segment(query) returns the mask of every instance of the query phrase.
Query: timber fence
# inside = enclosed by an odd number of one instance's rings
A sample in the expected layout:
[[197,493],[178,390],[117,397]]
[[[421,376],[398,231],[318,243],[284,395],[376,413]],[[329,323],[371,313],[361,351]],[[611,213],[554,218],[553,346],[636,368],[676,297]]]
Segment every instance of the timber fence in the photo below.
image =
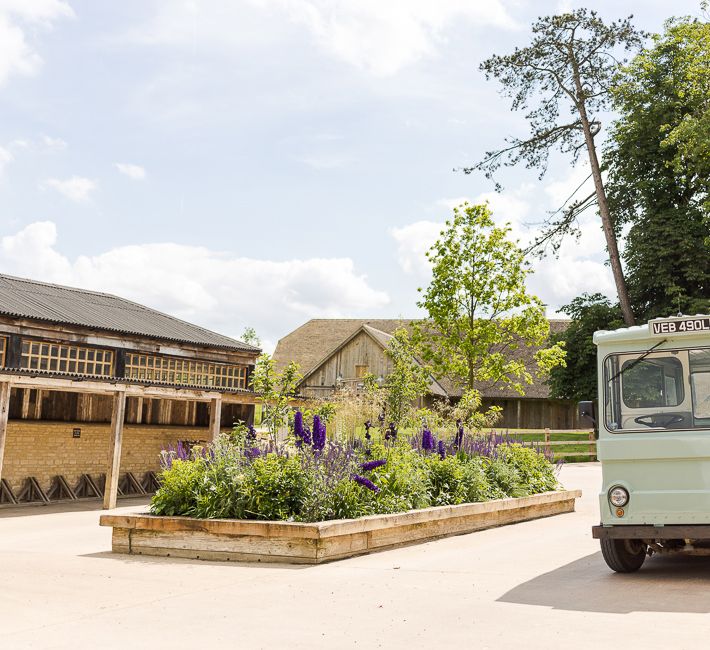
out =
[[506,432],[513,438],[519,438],[521,442],[531,444],[544,450],[556,460],[565,460],[569,462],[583,462],[597,460],[597,446],[594,431],[590,429],[558,430],[546,428],[544,429],[530,429],[524,430],[510,429]]

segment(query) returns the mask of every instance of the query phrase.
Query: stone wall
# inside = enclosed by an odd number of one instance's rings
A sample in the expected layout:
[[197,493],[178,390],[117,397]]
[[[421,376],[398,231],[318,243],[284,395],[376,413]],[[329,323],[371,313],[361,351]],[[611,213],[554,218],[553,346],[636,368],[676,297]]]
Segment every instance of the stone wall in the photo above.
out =
[[[35,476],[44,490],[49,488],[52,478],[62,474],[73,488],[81,474],[91,474],[95,479],[106,473],[109,455],[109,424],[10,420],[8,427],[2,477],[7,479],[16,495],[28,476]],[[158,471],[160,452],[169,444],[174,444],[179,440],[208,440],[207,428],[152,425],[135,425],[125,424],[124,429],[120,473],[133,472],[140,480],[146,471]],[[79,438],[72,437],[75,427],[81,430]]]

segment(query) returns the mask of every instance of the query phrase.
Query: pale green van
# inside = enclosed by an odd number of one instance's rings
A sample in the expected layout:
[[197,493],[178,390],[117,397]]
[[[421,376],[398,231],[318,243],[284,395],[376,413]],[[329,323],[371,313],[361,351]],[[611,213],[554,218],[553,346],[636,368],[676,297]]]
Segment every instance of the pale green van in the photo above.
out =
[[593,528],[593,537],[600,539],[602,553],[609,567],[618,572],[631,572],[639,569],[647,556],[659,553],[687,553],[710,556],[710,316],[679,316],[650,321],[647,325],[594,333],[594,342],[598,348],[598,418],[591,402],[580,403],[580,412],[595,417],[598,428],[598,456],[602,463],[603,483],[600,498],[601,524]]

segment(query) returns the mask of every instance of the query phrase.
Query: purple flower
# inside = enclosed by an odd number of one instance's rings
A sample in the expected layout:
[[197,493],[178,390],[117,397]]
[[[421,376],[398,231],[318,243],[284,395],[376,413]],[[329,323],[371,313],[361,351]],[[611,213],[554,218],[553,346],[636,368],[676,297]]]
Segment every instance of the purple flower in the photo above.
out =
[[454,443],[457,448],[461,447],[463,440],[464,432],[464,428],[461,420],[459,418],[456,422],[457,427],[457,431]]
[[300,449],[302,447],[305,440],[305,432],[303,422],[303,416],[301,411],[297,410],[294,414],[294,421],[293,428],[295,439],[296,446]]
[[352,480],[372,491],[376,493],[380,492],[380,488],[375,485],[372,481],[365,477],[355,474],[352,476]]
[[422,449],[429,451],[433,450],[435,446],[434,438],[430,430],[425,427],[422,432]]
[[321,451],[324,449],[326,441],[326,425],[321,420],[319,416],[315,415],[313,419],[313,439],[312,446],[315,451]]
[[437,450],[439,455],[442,460],[445,459],[446,455],[446,448],[444,443],[443,440],[439,440]]
[[387,430],[385,434],[385,440],[391,440],[396,441],[398,431],[394,423],[392,421],[388,426]]
[[370,471],[386,464],[388,460],[384,459],[376,460],[365,462],[360,465],[361,469],[365,471]]
[[252,443],[256,441],[257,435],[256,431],[253,425],[249,425],[247,430],[246,437],[246,441]]
[[256,447],[252,447],[254,448],[248,449],[244,452],[246,457],[252,460],[259,457],[261,454],[260,448]]
[[378,416],[378,420],[380,424],[380,427],[384,426],[385,418],[385,413],[383,410]]
[[364,434],[366,439],[369,440],[371,439],[370,429],[372,425],[370,420],[367,420],[364,424],[365,430],[365,434]]
[[294,414],[294,423],[293,427],[295,436],[302,439],[304,430],[303,425],[303,416],[302,411],[298,410]]

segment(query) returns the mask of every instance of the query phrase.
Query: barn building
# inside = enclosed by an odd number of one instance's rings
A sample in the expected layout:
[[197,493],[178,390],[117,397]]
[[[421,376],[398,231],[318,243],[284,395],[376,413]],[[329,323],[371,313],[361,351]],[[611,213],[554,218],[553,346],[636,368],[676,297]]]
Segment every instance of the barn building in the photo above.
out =
[[[303,396],[326,399],[341,387],[356,387],[369,372],[377,377],[385,377],[389,371],[389,362],[384,352],[397,327],[411,327],[412,319],[312,319],[280,340],[273,355],[279,369],[292,361],[298,364],[303,374],[299,389]],[[484,408],[494,405],[500,406],[503,410],[500,426],[506,428],[533,429],[548,427],[554,429],[575,429],[580,427],[576,405],[568,400],[555,400],[550,397],[549,388],[544,379],[533,374],[534,380],[523,397],[511,389],[483,385],[479,386]],[[426,401],[442,397],[454,401],[461,397],[461,389],[448,380],[431,377],[429,391]],[[515,353],[531,363],[536,349],[522,347]],[[563,320],[550,320],[551,332],[563,331],[568,321]]]
[[154,491],[161,450],[182,440],[187,443],[206,442],[238,420],[252,422],[255,398],[247,386],[259,349],[117,296],[0,275],[0,504],[79,498],[85,496],[103,497],[105,507],[114,507],[118,493],[144,493]]

